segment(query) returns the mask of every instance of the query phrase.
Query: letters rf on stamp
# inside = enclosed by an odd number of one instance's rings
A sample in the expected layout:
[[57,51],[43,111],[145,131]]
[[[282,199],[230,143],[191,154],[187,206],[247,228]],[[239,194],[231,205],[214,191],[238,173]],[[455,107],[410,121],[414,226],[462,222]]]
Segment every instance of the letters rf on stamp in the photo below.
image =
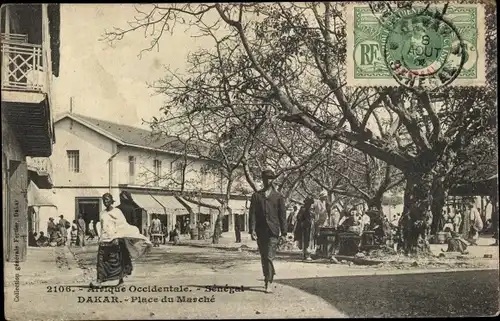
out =
[[373,9],[377,4],[356,3],[347,5],[346,11],[347,21],[347,84],[351,86],[396,86],[400,85],[438,87],[446,85],[459,86],[485,86],[485,36],[484,7],[480,4],[465,4],[435,5],[415,4],[410,8],[397,8],[396,4],[390,4],[395,8],[380,10]]

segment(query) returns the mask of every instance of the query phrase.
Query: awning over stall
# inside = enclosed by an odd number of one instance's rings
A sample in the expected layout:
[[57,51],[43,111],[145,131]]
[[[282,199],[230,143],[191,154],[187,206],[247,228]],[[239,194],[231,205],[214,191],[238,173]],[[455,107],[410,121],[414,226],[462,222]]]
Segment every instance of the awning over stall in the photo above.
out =
[[186,212],[188,211],[176,200],[174,196],[161,195],[157,195],[143,194],[133,193],[132,196],[133,199],[137,204],[139,206],[148,212],[148,214],[162,214],[164,215],[183,211]]
[[165,195],[151,195],[151,197],[161,204],[166,210],[168,214],[173,213],[180,214],[184,214],[188,212],[186,208],[173,196]]
[[[209,208],[210,207],[203,206],[190,202],[185,198],[181,199],[196,213],[207,214],[211,214],[211,210],[216,212],[217,210]],[[199,201],[201,203],[214,206],[216,207],[220,207],[221,203],[215,199],[207,198],[202,198],[200,199],[195,199],[195,201]]]
[[148,194],[134,194],[136,193],[132,194],[131,193],[133,201],[134,200],[136,204],[148,212],[148,214],[166,214],[166,209],[158,202]]

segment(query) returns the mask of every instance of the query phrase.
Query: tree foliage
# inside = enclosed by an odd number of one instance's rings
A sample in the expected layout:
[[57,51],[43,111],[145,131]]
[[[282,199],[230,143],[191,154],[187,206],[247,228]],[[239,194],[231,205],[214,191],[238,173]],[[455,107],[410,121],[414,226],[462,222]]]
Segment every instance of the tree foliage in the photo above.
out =
[[[273,126],[282,126],[276,117],[302,134],[296,142],[304,154],[313,153],[317,144],[309,146],[313,141],[341,143],[357,151],[368,159],[382,161],[391,172],[393,167],[405,175],[405,242],[408,250],[415,251],[425,239],[427,209],[433,204],[436,212],[443,200],[443,191],[453,185],[459,172],[466,173],[471,165],[470,153],[489,164],[490,160],[474,147],[486,143],[492,148],[491,135],[496,129],[496,54],[491,46],[496,37],[495,14],[491,7],[487,7],[487,87],[448,87],[432,92],[404,87],[372,88],[347,87],[345,81],[346,23],[342,3],[317,3],[187,4],[154,5],[133,23],[129,29],[117,30],[106,34],[108,40],[120,39],[129,32],[142,28],[152,30],[152,45],[158,44],[165,31],[173,32],[175,24],[182,24],[197,32],[197,36],[211,38],[214,44],[212,48],[202,49],[189,55],[190,68],[186,75],[175,74],[161,83],[160,90],[172,100],[166,104],[165,111],[170,111],[188,104],[197,113],[209,114],[214,123],[231,120],[232,126],[247,129],[246,142],[255,143],[258,132],[254,125],[264,119],[272,119]],[[280,153],[263,144],[272,154],[277,167],[301,163],[289,155],[276,158]],[[366,182],[352,182],[351,186],[356,189]],[[243,164],[249,160],[249,153],[240,158]],[[270,159],[262,154],[254,159]],[[438,8],[443,14],[447,6]],[[348,166],[353,171],[359,170],[354,166]]]

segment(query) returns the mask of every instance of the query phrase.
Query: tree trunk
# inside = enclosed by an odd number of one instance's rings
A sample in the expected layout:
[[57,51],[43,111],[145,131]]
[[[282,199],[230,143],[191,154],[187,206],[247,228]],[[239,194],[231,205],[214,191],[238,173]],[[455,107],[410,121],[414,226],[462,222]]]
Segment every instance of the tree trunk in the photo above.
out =
[[225,205],[224,205],[219,208],[218,213],[214,226],[214,232],[212,236],[212,244],[217,244],[219,243],[219,239],[222,232],[222,217],[224,216],[226,207]]
[[375,207],[378,213],[382,213],[382,196],[379,197],[377,196],[368,200],[367,203],[368,209]]
[[223,202],[223,203],[218,209],[218,213],[214,226],[214,231],[212,239],[212,244],[218,244],[220,236],[221,236],[222,232],[222,219],[227,211],[231,193],[231,189],[233,181],[232,176],[228,174],[228,179],[226,187],[225,196]]
[[432,184],[431,174],[408,174],[405,190],[403,215],[399,224],[402,229],[402,246],[406,255],[411,254],[418,255],[422,254],[427,255],[431,252],[427,238],[431,223],[428,215],[429,211],[430,195]]
[[443,228],[441,221],[443,209],[446,203],[447,195],[447,191],[444,186],[444,182],[443,178],[434,178],[432,184],[432,197],[431,210],[433,215],[431,229],[431,234],[434,235]]

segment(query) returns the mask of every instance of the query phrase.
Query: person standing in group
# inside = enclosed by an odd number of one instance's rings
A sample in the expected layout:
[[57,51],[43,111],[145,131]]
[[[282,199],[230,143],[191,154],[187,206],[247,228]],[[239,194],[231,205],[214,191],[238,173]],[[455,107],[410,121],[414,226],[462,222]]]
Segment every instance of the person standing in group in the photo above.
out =
[[131,259],[139,257],[146,253],[150,250],[152,244],[146,237],[142,235],[136,226],[128,224],[125,217],[120,209],[113,207],[114,200],[110,193],[105,193],[102,198],[105,209],[100,215],[101,227],[97,260],[97,280],[90,283],[90,288],[100,287],[103,282],[118,280],[118,286],[124,282],[123,278],[127,276],[131,275],[133,268]]
[[239,215],[234,215],[235,221],[235,235],[236,243],[241,243],[241,227],[239,217]]
[[58,225],[59,223],[59,228],[62,236],[64,240],[64,244],[67,244],[68,240],[68,230],[71,226],[71,225],[66,219],[65,220],[63,215],[59,215],[60,219]]
[[85,240],[86,224],[83,218],[83,216],[84,215],[80,214],[77,223],[78,232],[77,230],[78,239],[77,237],[78,245],[81,247],[85,246]]
[[296,230],[295,237],[298,238],[299,247],[303,252],[303,259],[307,261],[312,261],[311,254],[312,246],[314,238],[314,215],[311,210],[314,201],[311,197],[307,197],[304,201],[304,204],[299,211],[297,218]]
[[453,217],[454,230],[456,233],[460,233],[460,229],[462,221],[462,213],[461,215],[460,211],[456,211],[455,214],[454,219]]
[[55,234],[57,231],[57,227],[55,223],[54,224],[54,220],[51,216],[47,225],[47,234],[50,241],[54,238]]
[[479,238],[479,231],[481,231],[482,230],[484,225],[481,217],[479,212],[474,206],[474,204],[469,204],[470,218],[469,240],[470,244],[473,245],[477,245],[477,242]]
[[71,238],[70,245],[72,246],[76,246],[77,242],[78,232],[78,228],[77,221],[75,220],[73,220],[71,228]]
[[151,229],[150,234],[152,239],[153,245],[153,246],[158,247],[160,246],[160,236],[162,232],[162,225],[160,220],[157,215],[153,214],[152,216],[153,218],[151,222]]
[[180,227],[179,222],[176,222],[174,228],[171,233],[171,237],[173,244],[173,245],[177,245],[179,243],[180,231]]
[[90,220],[88,227],[89,237],[88,235],[87,240],[91,239],[93,240],[95,238],[96,234],[94,227],[94,221],[92,220]]
[[288,216],[287,221],[288,234],[289,233],[293,233],[296,224],[298,212],[298,208],[295,204],[293,207],[293,209]]
[[287,228],[285,204],[284,197],[274,188],[273,181],[276,177],[272,169],[265,169],[261,175],[263,183],[263,189],[254,193],[251,198],[249,213],[249,220],[251,224],[250,230],[253,238],[257,240],[264,277],[266,294],[272,292],[271,287],[275,273],[275,269],[273,263],[280,235],[286,240]]
[[318,199],[314,199],[311,206],[312,220],[313,225],[312,228],[312,233],[310,241],[310,252],[313,253],[318,254],[319,249],[318,242],[320,234],[321,227],[326,223],[328,218],[327,203],[327,199],[328,195],[326,190],[322,190],[319,194]]

